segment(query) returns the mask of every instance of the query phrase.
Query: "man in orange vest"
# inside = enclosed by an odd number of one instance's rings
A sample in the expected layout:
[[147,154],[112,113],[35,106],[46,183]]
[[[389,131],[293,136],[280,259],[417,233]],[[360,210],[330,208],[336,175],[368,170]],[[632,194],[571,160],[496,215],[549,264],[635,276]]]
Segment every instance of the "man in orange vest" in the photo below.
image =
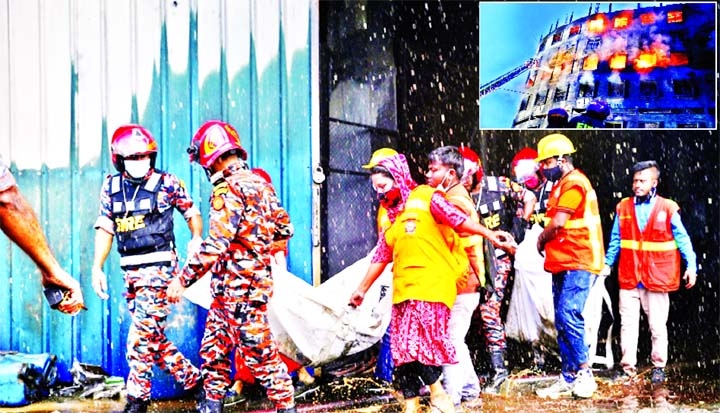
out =
[[686,268],[683,278],[686,288],[692,288],[696,282],[697,263],[690,238],[680,218],[678,205],[673,201],[657,195],[656,190],[660,173],[656,162],[651,160],[636,163],[633,167],[633,179],[632,186],[634,197],[625,198],[618,203],[602,275],[609,275],[619,253],[619,310],[621,318],[621,362],[625,375],[629,378],[635,377],[636,369],[640,314],[641,306],[647,317],[652,341],[652,366],[651,381],[654,385],[665,382],[664,368],[667,361],[668,336],[667,327],[669,308],[669,292],[678,290],[680,286],[680,255],[685,260]]
[[547,207],[545,228],[537,239],[537,251],[545,254],[544,269],[552,275],[556,330],[562,365],[562,373],[557,382],[549,387],[537,391],[538,396],[554,398],[572,395],[583,398],[591,398],[597,387],[590,367],[584,320],[582,314],[589,292],[602,269],[604,252],[601,223],[596,193],[587,177],[574,167],[571,154],[577,151],[565,134],[551,134],[538,141],[538,160],[543,168],[543,173],[548,180],[554,182]]

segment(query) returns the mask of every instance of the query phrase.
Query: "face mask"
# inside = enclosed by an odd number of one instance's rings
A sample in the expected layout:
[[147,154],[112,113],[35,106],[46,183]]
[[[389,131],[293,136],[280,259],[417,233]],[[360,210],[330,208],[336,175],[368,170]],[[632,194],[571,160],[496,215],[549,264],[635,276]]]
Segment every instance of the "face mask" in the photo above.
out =
[[534,174],[530,177],[525,180],[524,183],[527,187],[531,189],[535,189],[539,186],[540,182],[539,178]]
[[542,172],[545,177],[550,181],[555,181],[559,180],[562,176],[562,171],[559,165],[556,165],[555,167],[547,169],[542,169]]
[[446,193],[449,188],[445,187],[444,184],[448,175],[449,172],[446,172],[441,181],[437,186],[436,188],[441,191]]
[[144,159],[140,160],[125,160],[124,164],[126,172],[132,177],[137,179],[142,178],[146,175],[150,168],[150,159]]
[[401,199],[401,195],[399,187],[394,187],[389,190],[383,193],[378,194],[380,204],[386,208],[391,208],[396,207],[399,203]]

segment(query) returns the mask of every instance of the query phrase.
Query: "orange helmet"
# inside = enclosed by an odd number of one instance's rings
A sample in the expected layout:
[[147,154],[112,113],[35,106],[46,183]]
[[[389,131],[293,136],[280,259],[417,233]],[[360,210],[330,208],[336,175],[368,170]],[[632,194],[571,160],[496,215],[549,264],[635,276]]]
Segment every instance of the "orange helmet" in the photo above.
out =
[[474,175],[478,182],[481,181],[484,174],[481,161],[477,153],[468,147],[462,145],[458,149],[464,160],[464,169],[463,178],[467,178]]
[[126,124],[117,128],[113,134],[110,145],[112,162],[117,171],[122,173],[125,170],[124,161],[126,157],[134,155],[144,155],[149,154],[151,161],[151,167],[154,168],[157,155],[158,147],[157,143],[148,130],[141,126],[136,124]]
[[203,168],[207,169],[222,155],[229,151],[236,151],[242,160],[247,160],[247,153],[241,145],[240,138],[235,128],[225,122],[217,120],[211,120],[204,123],[198,130],[191,140],[190,146],[187,150],[189,156],[190,162],[198,162]]

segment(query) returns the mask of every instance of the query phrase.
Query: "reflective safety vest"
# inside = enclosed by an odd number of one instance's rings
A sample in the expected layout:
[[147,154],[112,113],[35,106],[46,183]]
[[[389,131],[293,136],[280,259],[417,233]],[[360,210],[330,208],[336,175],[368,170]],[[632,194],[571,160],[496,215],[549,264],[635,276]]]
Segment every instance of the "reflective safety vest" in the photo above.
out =
[[550,193],[551,193],[554,182],[548,180],[542,185],[534,190],[530,190],[536,196],[536,202],[534,207],[534,211],[530,218],[530,222],[533,224],[547,224],[548,221],[545,218]]
[[123,185],[125,180],[120,174],[112,176],[110,184],[110,196],[112,204],[112,218],[115,224],[115,233],[118,251],[121,255],[120,264],[124,270],[136,268],[148,265],[169,265],[174,259],[174,237],[173,208],[160,212],[157,205],[158,192],[162,183],[163,171],[153,171],[151,175],[139,185]]
[[[469,260],[474,260],[474,266],[470,265],[463,276],[457,281],[458,293],[462,294],[469,293],[474,293],[478,291],[478,286],[485,286],[485,268],[483,251],[484,239],[481,235],[460,233],[459,241],[468,255]],[[472,199],[466,189],[460,183],[447,192],[447,200],[466,213],[473,222],[479,223],[480,219]]]
[[512,218],[516,212],[514,208],[508,209],[506,202],[510,200],[506,199],[510,194],[510,190],[497,176],[484,176],[482,184],[481,191],[476,197],[476,209],[481,218],[481,223],[490,230],[502,229],[508,231],[512,228]]
[[469,261],[456,233],[451,227],[436,222],[430,210],[431,198],[437,190],[427,185],[420,185],[411,191],[403,210],[384,233],[387,244],[393,251],[393,303],[400,303],[410,299],[431,302],[440,302],[452,308],[456,295],[456,281],[468,269]]
[[387,209],[380,204],[377,215],[377,229],[378,235],[382,234],[386,229],[390,227],[391,223],[388,213]]
[[554,185],[548,202],[547,217],[551,220],[557,212],[556,206],[561,195],[570,189],[577,188],[583,195],[583,200],[574,212],[567,220],[565,224],[545,246],[545,260],[544,269],[553,274],[570,270],[585,270],[598,275],[603,268],[604,250],[601,224],[596,193],[586,176],[577,170],[573,170]]
[[624,198],[615,209],[619,219],[620,240],[619,274],[618,274],[620,289],[635,289],[640,281],[648,290],[658,292],[677,291],[680,285],[680,253],[672,233],[671,222],[671,216],[679,210],[679,206],[673,201],[657,196],[645,228],[641,231],[638,226],[634,203],[634,198]]

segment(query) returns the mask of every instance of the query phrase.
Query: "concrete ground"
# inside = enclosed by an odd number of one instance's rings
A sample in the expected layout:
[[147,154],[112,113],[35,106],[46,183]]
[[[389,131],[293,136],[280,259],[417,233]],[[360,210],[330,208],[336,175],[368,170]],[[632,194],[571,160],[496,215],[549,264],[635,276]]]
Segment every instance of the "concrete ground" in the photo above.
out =
[[[630,383],[615,380],[613,371],[597,370],[598,392],[590,399],[578,399],[570,398],[554,400],[541,399],[534,394],[534,390],[551,384],[558,376],[539,376],[526,371],[515,372],[502,388],[500,395],[482,395],[483,403],[481,408],[465,408],[465,412],[617,412],[720,412],[720,361],[716,360],[709,363],[710,369],[701,370],[694,366],[669,366],[667,370],[668,380],[664,386],[653,388],[649,382],[649,369],[640,372],[637,379]],[[297,396],[298,411],[302,413],[319,412],[338,412],[389,413],[402,412],[402,404],[389,386],[383,386],[366,375],[338,378],[314,386],[298,389]],[[0,408],[0,412],[26,412],[49,413],[82,412],[123,412],[124,400],[82,400],[68,398],[44,401],[18,408]],[[247,388],[248,401],[224,408],[226,412],[272,412],[272,406],[264,399],[261,388]],[[194,412],[194,403],[188,400],[154,401],[150,407],[149,412]],[[424,412],[432,411],[424,399]]]

